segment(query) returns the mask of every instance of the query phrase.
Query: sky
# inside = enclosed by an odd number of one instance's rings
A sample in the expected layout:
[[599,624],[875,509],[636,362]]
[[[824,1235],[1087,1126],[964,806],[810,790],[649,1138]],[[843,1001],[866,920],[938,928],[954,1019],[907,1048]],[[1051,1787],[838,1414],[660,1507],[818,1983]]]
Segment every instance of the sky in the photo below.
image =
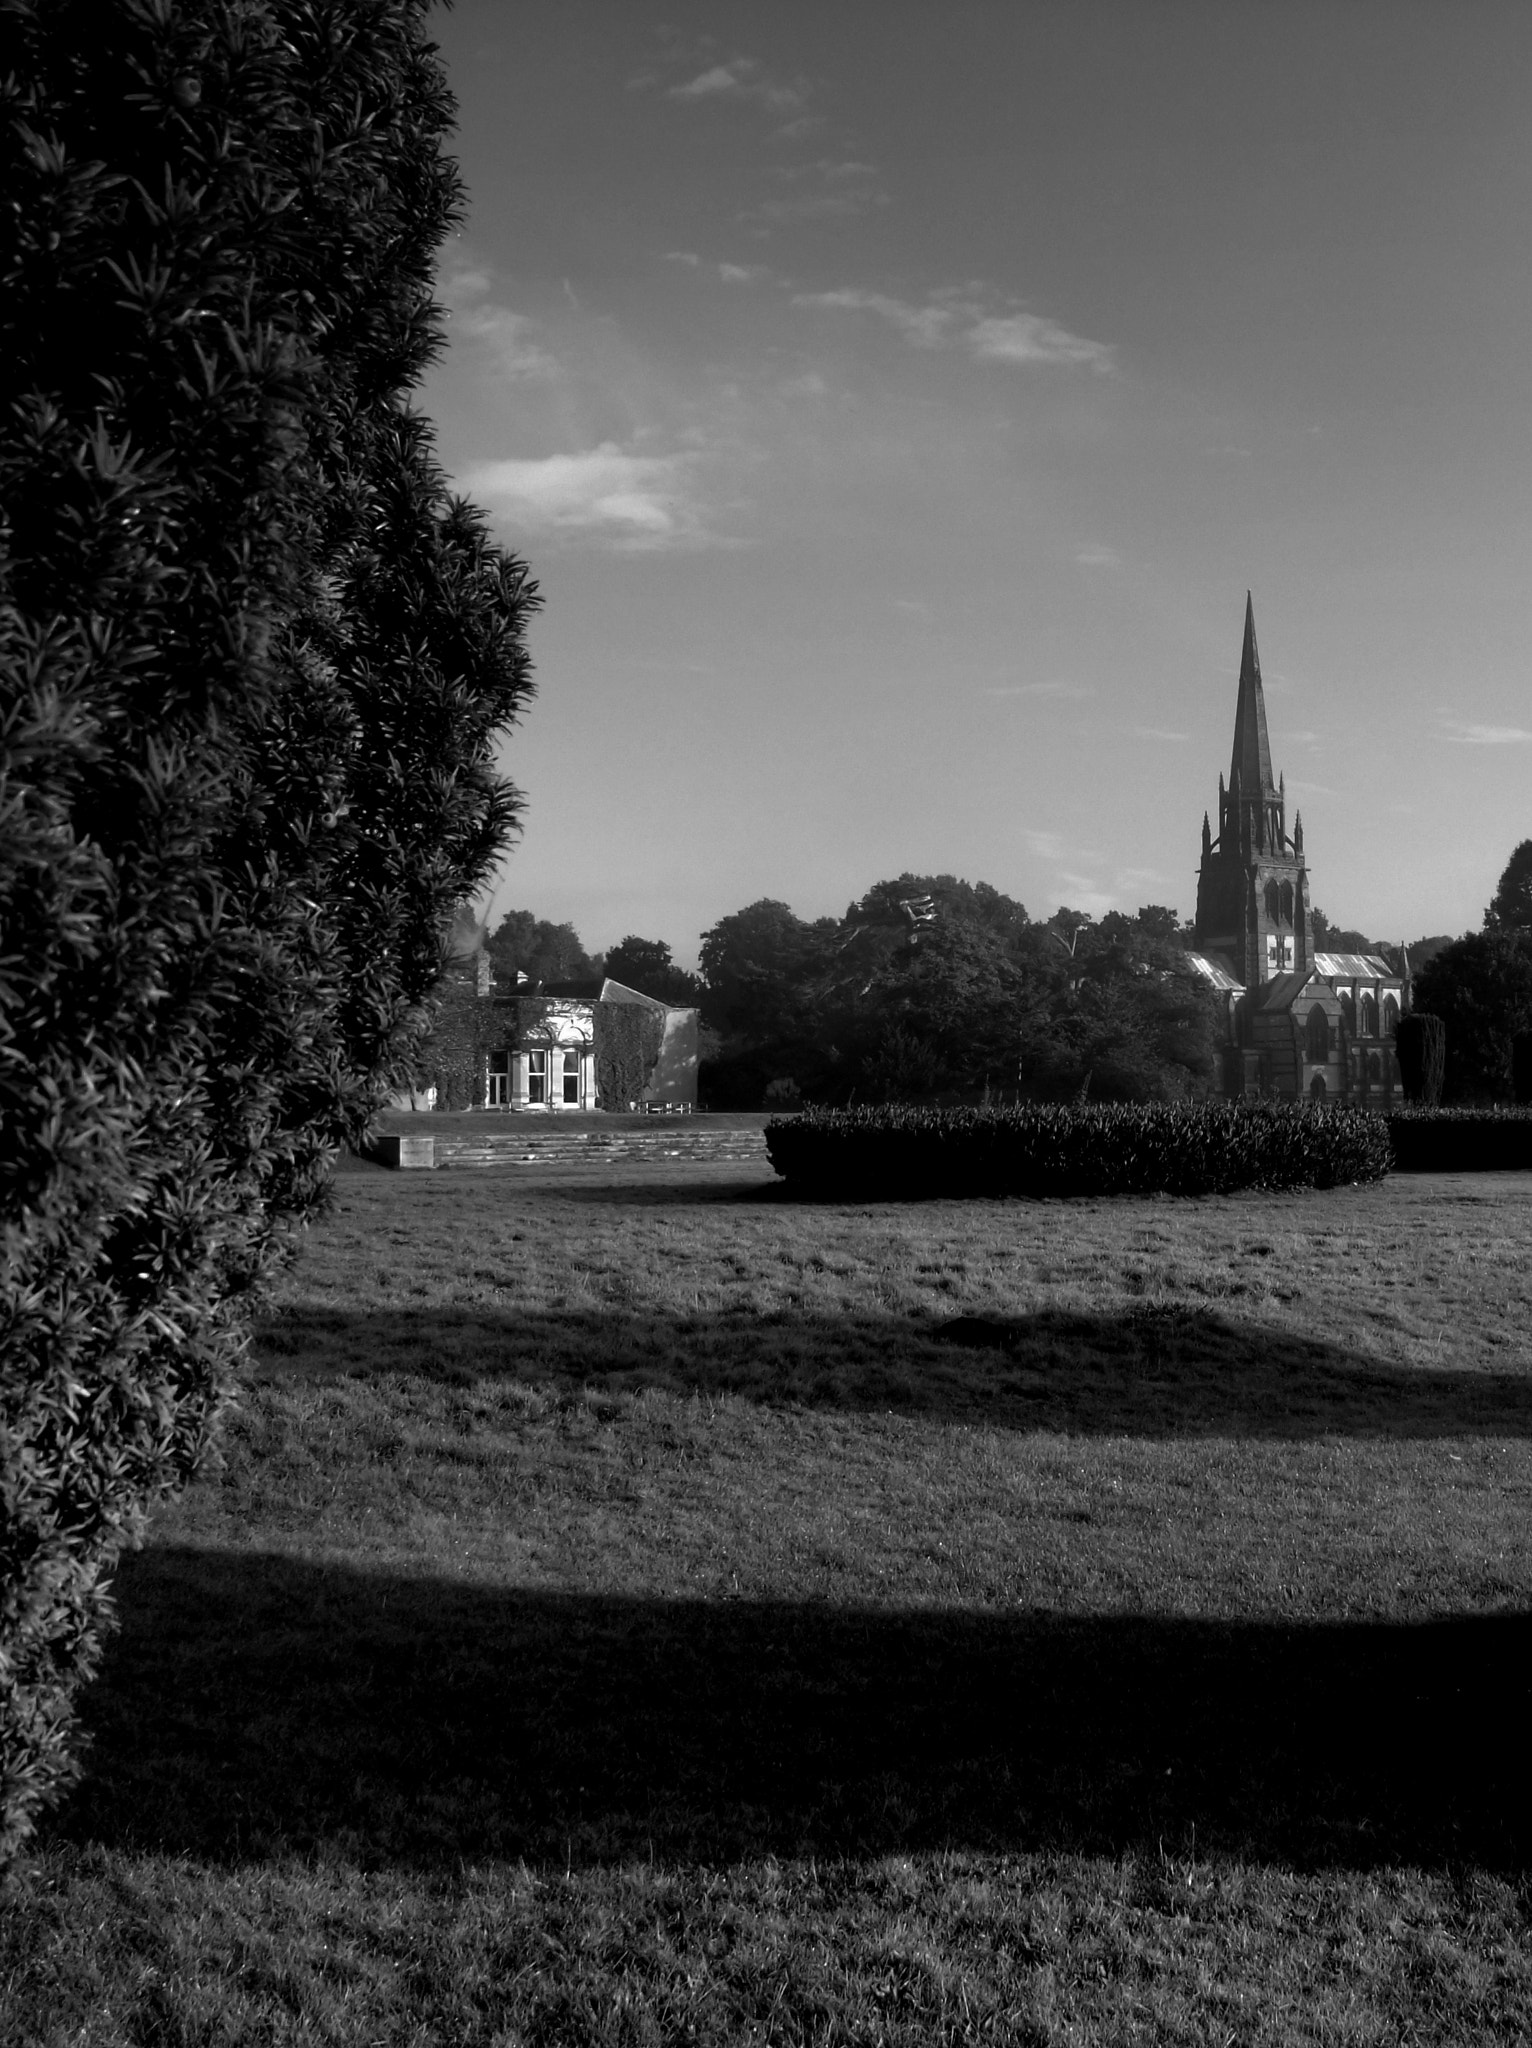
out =
[[665,939],[688,966],[707,927],[763,896],[822,917],[903,870],[989,881],[1030,911],[1193,908],[1201,822],[1229,765],[1246,593],[1252,591],[1274,761],[1303,820],[1313,899],[1333,921],[1387,941],[1476,928],[1509,853],[1532,832],[1532,13],[1524,0],[1334,1],[698,0],[461,0],[430,18],[458,103],[468,214],[440,263],[450,345],[418,394],[451,477],[538,578],[545,606],[529,630],[539,694],[504,749],[526,816],[492,902],[575,925],[592,951],[632,933]]

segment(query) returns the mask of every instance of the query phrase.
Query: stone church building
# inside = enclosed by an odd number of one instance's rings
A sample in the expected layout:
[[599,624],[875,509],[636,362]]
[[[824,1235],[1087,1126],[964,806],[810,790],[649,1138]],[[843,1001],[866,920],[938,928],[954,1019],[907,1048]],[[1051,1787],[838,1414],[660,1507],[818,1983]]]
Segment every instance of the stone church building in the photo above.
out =
[[1393,1037],[1408,994],[1408,980],[1379,955],[1316,952],[1313,945],[1309,878],[1300,813],[1288,831],[1284,778],[1274,778],[1251,600],[1248,595],[1229,780],[1220,777],[1216,834],[1204,814],[1192,963],[1225,999],[1224,1094],[1237,1098],[1287,1097],[1386,1105],[1401,1095]]

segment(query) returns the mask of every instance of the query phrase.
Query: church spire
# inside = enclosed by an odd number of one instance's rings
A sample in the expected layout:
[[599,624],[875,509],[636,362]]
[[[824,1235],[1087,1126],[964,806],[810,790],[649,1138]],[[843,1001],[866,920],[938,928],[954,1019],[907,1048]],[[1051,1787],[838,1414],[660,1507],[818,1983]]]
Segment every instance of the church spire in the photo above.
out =
[[1247,607],[1240,673],[1230,782],[1239,781],[1243,802],[1258,804],[1278,798],[1272,773],[1270,749],[1254,624],[1252,595],[1247,591]]

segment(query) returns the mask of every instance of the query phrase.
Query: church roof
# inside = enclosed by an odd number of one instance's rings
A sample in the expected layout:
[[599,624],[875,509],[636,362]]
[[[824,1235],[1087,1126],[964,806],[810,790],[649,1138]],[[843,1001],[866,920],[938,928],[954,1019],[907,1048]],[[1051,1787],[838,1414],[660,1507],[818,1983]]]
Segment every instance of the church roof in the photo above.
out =
[[1247,591],[1247,606],[1230,777],[1231,787],[1237,779],[1245,801],[1276,795],[1253,615],[1253,599]]
[[1216,989],[1223,992],[1239,992],[1244,987],[1236,972],[1234,963],[1227,955],[1189,951],[1185,956],[1190,965]]
[[[1276,975],[1263,982],[1252,993],[1254,1009],[1264,1011],[1289,1009],[1309,986],[1319,981],[1316,969],[1309,967],[1290,972]],[[1318,992],[1329,995],[1329,988],[1321,988]]]
[[1398,983],[1400,977],[1382,956],[1371,954],[1315,952],[1315,968],[1323,977],[1351,981],[1385,980]]

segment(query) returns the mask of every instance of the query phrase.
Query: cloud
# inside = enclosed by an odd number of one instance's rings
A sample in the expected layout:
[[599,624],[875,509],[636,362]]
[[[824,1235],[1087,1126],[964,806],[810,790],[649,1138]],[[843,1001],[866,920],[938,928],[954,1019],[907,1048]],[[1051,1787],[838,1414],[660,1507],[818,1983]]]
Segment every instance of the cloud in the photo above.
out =
[[1093,876],[1057,869],[1054,879],[1067,894],[1068,907],[1096,918],[1117,907],[1117,899],[1114,894],[1104,889]]
[[554,357],[534,340],[535,322],[493,298],[493,281],[487,270],[464,261],[449,264],[438,281],[437,293],[449,316],[449,334],[453,343],[472,342],[489,353],[499,374],[517,380],[554,378],[560,374],[560,365]]
[[1151,727],[1136,726],[1133,730],[1136,736],[1166,743],[1179,744],[1188,742],[1191,736],[1187,733]]
[[[1032,314],[996,315],[984,313],[975,287],[949,288],[933,292],[920,304],[879,292],[849,286],[830,290],[795,294],[793,303],[805,307],[870,312],[892,324],[910,342],[928,349],[960,340],[979,360],[1030,366],[1063,364],[1109,371],[1113,368],[1113,347],[1077,336],[1055,323]],[[1118,557],[1110,549],[1087,550],[1076,559],[1095,565],[1115,565]]]
[[1022,313],[1006,316],[991,316],[980,319],[966,336],[967,343],[982,360],[1034,365],[1055,364],[1084,365],[1103,373],[1112,369],[1114,352],[1111,346],[1075,335],[1056,323],[1036,315]]
[[776,197],[761,202],[740,214],[741,221],[774,224],[797,220],[856,216],[870,208],[888,203],[888,194],[881,187],[876,166],[854,159],[821,159],[814,162],[775,168],[770,174],[779,186],[789,188]]
[[1053,862],[1063,857],[1063,842],[1059,834],[1037,830],[1027,830],[1024,836],[1031,851],[1040,858]]
[[1043,699],[1069,701],[1081,701],[1094,694],[1090,688],[1064,679],[1055,678],[1030,683],[998,685],[988,688],[984,694],[996,699]]
[[1074,558],[1077,564],[1086,567],[1116,567],[1121,565],[1121,557],[1117,550],[1107,546],[1092,543],[1078,550]]
[[460,479],[465,493],[494,507],[524,531],[553,535],[588,536],[631,551],[695,543],[705,538],[691,493],[690,455],[647,456],[625,452],[610,441],[589,450],[537,459],[494,459],[471,466]]
[[1512,745],[1532,742],[1532,730],[1513,726],[1502,726],[1472,723],[1465,724],[1450,720],[1445,722],[1449,728],[1445,736],[1450,742],[1458,744],[1488,746]]
[[824,292],[795,294],[792,303],[803,307],[870,312],[890,323],[907,339],[919,346],[935,347],[944,339],[953,317],[951,308],[936,304],[917,306],[881,293],[844,288]]
[[754,100],[771,113],[784,116],[803,116],[812,93],[812,82],[801,78],[789,81],[772,76],[758,59],[740,55],[724,63],[714,64],[688,80],[670,87],[667,96],[678,101],[697,103],[723,98]]
[[754,284],[768,278],[771,274],[765,266],[755,265],[742,265],[730,262],[720,262],[717,266],[718,277],[728,283]]

